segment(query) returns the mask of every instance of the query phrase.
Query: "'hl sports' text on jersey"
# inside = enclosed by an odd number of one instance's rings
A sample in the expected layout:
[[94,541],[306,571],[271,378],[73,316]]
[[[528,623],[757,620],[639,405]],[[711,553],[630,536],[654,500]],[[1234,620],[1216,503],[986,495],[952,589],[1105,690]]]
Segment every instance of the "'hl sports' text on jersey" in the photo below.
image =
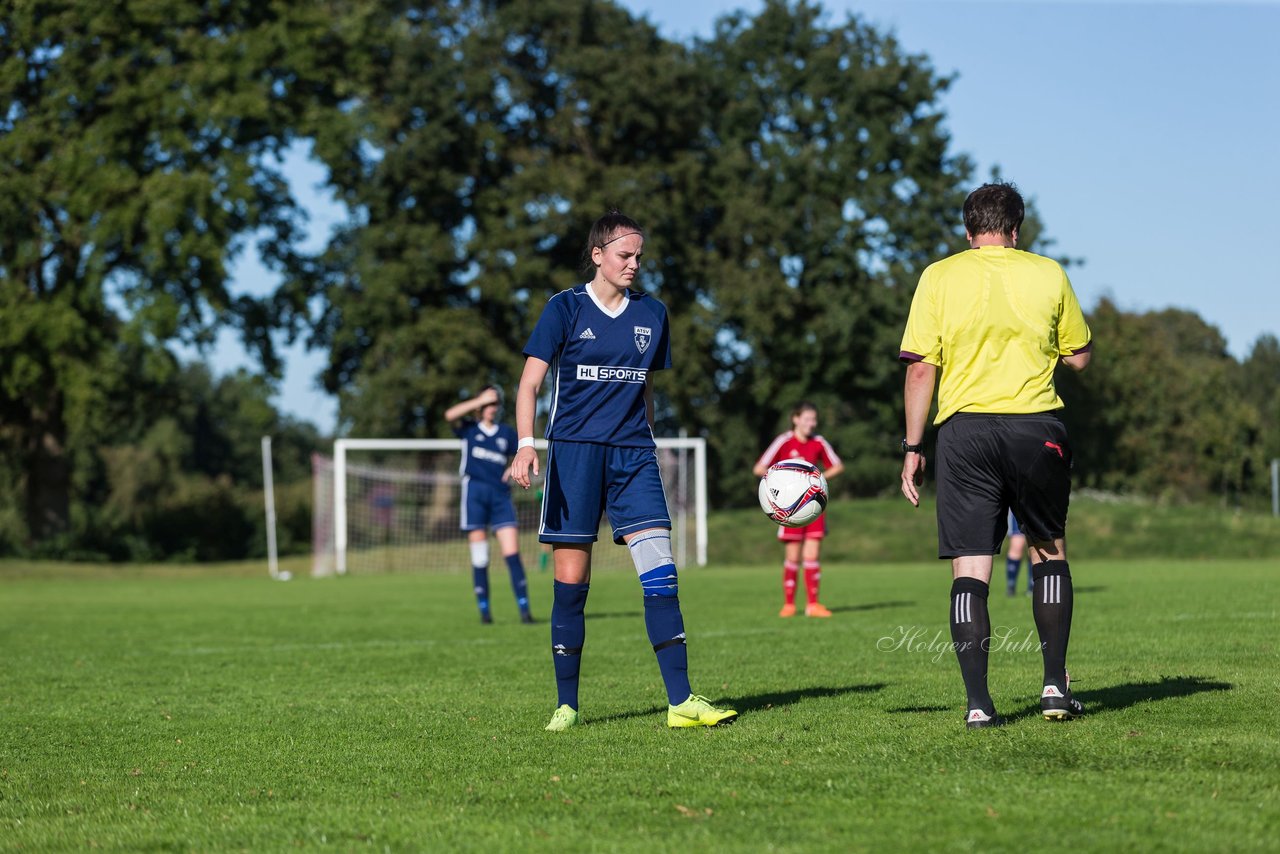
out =
[[660,301],[643,293],[628,290],[617,311],[609,312],[600,304],[589,284],[555,294],[549,299],[523,353],[547,362],[552,383],[552,399],[546,434],[547,440],[604,444],[616,447],[655,448],[655,444],[646,413],[645,385],[651,371],[669,369],[672,365],[666,309]]

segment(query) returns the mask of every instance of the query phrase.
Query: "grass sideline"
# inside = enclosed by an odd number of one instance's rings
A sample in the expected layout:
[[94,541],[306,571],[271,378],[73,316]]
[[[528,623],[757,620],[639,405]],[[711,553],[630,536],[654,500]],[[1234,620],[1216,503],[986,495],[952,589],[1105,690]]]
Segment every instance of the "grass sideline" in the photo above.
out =
[[[1214,559],[1227,558],[1280,558],[1280,518],[1257,512],[1237,511],[1210,505],[1168,505],[1137,499],[1123,499],[1089,493],[1073,496],[1067,529],[1068,553],[1076,560],[1146,558],[1156,556]],[[934,496],[926,493],[919,508],[914,508],[900,496],[875,499],[833,501],[828,508],[828,535],[823,546],[823,559],[829,562],[879,562],[928,560],[936,556],[936,529]],[[776,540],[776,527],[759,523],[760,513],[755,507],[712,513],[709,518],[709,553],[712,564],[754,564],[781,559],[781,549]]]
[[[496,626],[478,625],[465,576],[429,574],[289,582],[214,573],[0,577],[0,648],[6,653],[0,714],[0,848],[8,850],[302,849],[628,851],[701,847],[722,850],[1028,849],[1046,838],[1078,850],[1273,850],[1280,827],[1280,712],[1275,701],[1280,564],[1255,560],[1200,562],[1094,560],[1076,566],[1077,616],[1070,660],[1077,692],[1091,714],[1070,724],[1048,724],[1034,713],[1041,665],[1022,639],[1033,629],[1027,598],[992,597],[993,625],[1007,627],[1007,640],[992,655],[992,693],[1013,725],[993,732],[963,730],[963,695],[946,636],[946,572],[935,563],[826,565],[824,598],[837,614],[830,620],[778,620],[776,569],[743,567],[687,571],[682,585],[695,690],[736,703],[743,716],[733,728],[671,732],[664,727],[661,682],[645,640],[639,592],[630,573],[598,574],[589,601],[583,689],[585,727],[556,736],[540,731],[555,703],[546,625],[520,626],[504,585],[496,584]],[[532,575],[535,613],[547,616],[549,577]]]

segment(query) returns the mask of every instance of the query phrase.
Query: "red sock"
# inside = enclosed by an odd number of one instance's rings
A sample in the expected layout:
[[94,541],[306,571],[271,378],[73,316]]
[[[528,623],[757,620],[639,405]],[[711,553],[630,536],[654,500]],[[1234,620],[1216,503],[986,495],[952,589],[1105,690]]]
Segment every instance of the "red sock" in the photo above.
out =
[[819,601],[819,591],[821,575],[820,563],[817,561],[804,561],[804,575],[808,601],[809,604],[817,604]]
[[798,564],[787,560],[783,565],[783,575],[784,603],[787,605],[794,605],[795,599],[798,575]]

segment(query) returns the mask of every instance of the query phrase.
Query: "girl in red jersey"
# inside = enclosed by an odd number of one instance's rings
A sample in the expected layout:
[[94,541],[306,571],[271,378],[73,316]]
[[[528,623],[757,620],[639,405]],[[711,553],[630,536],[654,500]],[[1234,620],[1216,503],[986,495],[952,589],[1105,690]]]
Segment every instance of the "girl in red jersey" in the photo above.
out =
[[[791,617],[796,613],[795,600],[798,570],[803,560],[807,600],[805,615],[811,617],[830,617],[832,612],[819,602],[821,540],[825,535],[825,514],[809,525],[797,528],[779,527],[778,538],[784,543],[783,586],[785,603],[778,616]],[[818,466],[828,480],[844,471],[842,461],[828,442],[816,432],[818,417],[816,405],[803,400],[792,411],[793,430],[778,435],[757,461],[753,470],[756,477],[763,477],[772,464],[790,459],[803,459]]]

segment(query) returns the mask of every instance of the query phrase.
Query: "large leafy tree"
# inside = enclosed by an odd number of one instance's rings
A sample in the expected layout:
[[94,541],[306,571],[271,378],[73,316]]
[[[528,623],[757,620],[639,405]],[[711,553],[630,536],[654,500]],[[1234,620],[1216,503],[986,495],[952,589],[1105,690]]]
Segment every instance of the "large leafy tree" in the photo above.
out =
[[1078,483],[1108,490],[1176,498],[1225,497],[1233,500],[1257,486],[1259,411],[1239,390],[1241,365],[1230,356],[1221,333],[1192,312],[1174,309],[1140,313],[1124,312],[1105,298],[1090,313],[1088,319],[1100,353],[1081,377],[1060,369],[1059,382],[1067,407],[1064,412],[1075,446]]
[[721,485],[743,495],[750,458],[796,398],[816,396],[836,425],[865,487],[884,478],[897,418],[900,372],[893,358],[915,278],[925,264],[954,247],[968,163],[950,154],[937,99],[947,84],[922,57],[907,56],[894,40],[853,19],[830,27],[815,4],[769,2],[758,16],[725,18],[712,39],[684,46],[665,41],[647,24],[604,0],[533,0],[521,3],[467,2],[429,8],[395,7],[379,26],[388,49],[348,71],[354,92],[344,120],[317,128],[318,147],[355,218],[289,298],[296,307],[318,292],[326,297],[316,339],[332,347],[326,386],[341,395],[343,417],[355,431],[402,436],[437,432],[439,412],[460,393],[487,381],[514,382],[521,347],[547,295],[580,280],[581,241],[592,219],[615,204],[645,223],[648,234],[643,282],[670,305],[677,349],[677,369],[659,380],[665,430],[682,425],[712,438]]
[[895,357],[911,294],[922,267],[955,247],[967,162],[951,153],[938,98],[947,85],[923,57],[907,55],[894,39],[853,18],[830,25],[818,5],[770,0],[754,18],[738,13],[719,22],[713,39],[698,45],[699,76],[706,81],[706,216],[701,219],[697,250],[686,258],[714,324],[711,370],[702,370],[685,413],[712,437],[724,462],[721,480],[745,495],[748,464],[800,399],[814,399],[824,414],[824,430],[847,458],[850,484],[864,491],[891,483],[892,437],[898,433],[901,372]]
[[284,180],[274,167],[301,101],[315,96],[305,69],[330,40],[330,22],[323,5],[237,0],[199,4],[181,0],[13,0],[0,16],[0,425],[0,439],[24,493],[24,513],[30,536],[39,539],[66,528],[71,501],[73,445],[101,440],[89,430],[120,380],[109,371],[123,345],[142,354],[127,366],[146,380],[173,370],[164,345],[175,340],[203,347],[223,325],[238,325],[274,371],[265,308],[248,298],[234,298],[227,288],[227,263],[255,236],[269,261],[285,264],[297,219]]
[[[662,40],[653,28],[602,0],[538,0],[518,3],[482,2],[382,7],[377,28],[387,49],[345,68],[353,93],[341,122],[328,117],[314,129],[319,156],[328,164],[341,197],[356,214],[320,260],[283,295],[287,304],[301,310],[317,293],[324,297],[314,339],[331,350],[324,384],[340,396],[343,423],[358,434],[431,435],[441,430],[440,413],[461,394],[492,381],[510,387],[519,371],[523,343],[547,296],[580,280],[581,244],[593,219],[613,204],[652,225],[655,246],[672,245],[684,221],[684,190],[697,167],[698,95],[685,49]],[[662,283],[676,259],[659,248],[646,285]]]

